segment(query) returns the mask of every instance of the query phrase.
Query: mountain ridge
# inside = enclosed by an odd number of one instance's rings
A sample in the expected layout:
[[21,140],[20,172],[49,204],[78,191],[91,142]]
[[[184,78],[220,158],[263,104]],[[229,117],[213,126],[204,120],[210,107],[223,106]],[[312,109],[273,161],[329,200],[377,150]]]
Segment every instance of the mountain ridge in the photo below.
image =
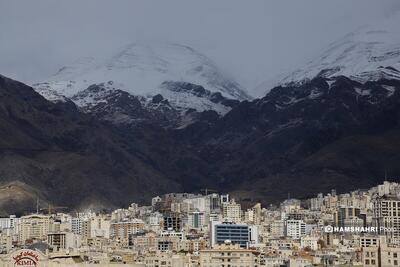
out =
[[345,76],[362,83],[375,80],[384,79],[400,79],[400,32],[397,26],[400,19],[400,13],[397,13],[383,20],[378,21],[374,24],[363,26],[333,42],[318,55],[295,70],[279,75],[273,79],[264,82],[257,86],[255,90],[264,94],[274,87],[281,85],[287,85],[291,83],[304,83],[316,77],[321,77],[330,78],[338,76]]
[[[242,203],[249,204],[256,202],[269,203],[284,199],[289,191],[297,198],[335,188],[339,191],[376,184],[385,170],[395,177],[400,176],[400,170],[398,166],[400,145],[400,81],[384,79],[363,84],[345,77],[331,78],[319,77],[301,85],[280,86],[275,88],[263,98],[239,103],[222,118],[213,111],[201,112],[195,121],[183,128],[165,128],[157,124],[116,124],[103,120],[91,113],[84,113],[64,103],[53,103],[46,100],[30,87],[0,76],[0,136],[0,183],[4,186],[14,183],[16,192],[28,190],[32,198],[12,200],[23,209],[34,208],[30,200],[35,196],[46,202],[78,208],[84,203],[90,206],[97,200],[105,205],[116,206],[126,205],[133,201],[144,203],[152,196],[169,192],[195,192],[205,187],[231,193]],[[2,212],[7,212],[10,207],[5,200]],[[304,189],[304,183],[311,185]]]

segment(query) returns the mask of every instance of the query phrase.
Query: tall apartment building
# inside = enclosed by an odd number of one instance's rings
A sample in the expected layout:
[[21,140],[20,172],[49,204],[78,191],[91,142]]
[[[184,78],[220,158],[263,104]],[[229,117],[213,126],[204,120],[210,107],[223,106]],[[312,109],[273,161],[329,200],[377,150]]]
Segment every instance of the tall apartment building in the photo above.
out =
[[261,204],[259,203],[258,203],[251,208],[249,209],[245,212],[244,220],[247,222],[254,224],[260,224],[261,220]]
[[270,233],[271,237],[276,238],[284,237],[285,235],[285,222],[282,220],[275,220],[270,223]]
[[81,218],[77,217],[73,217],[71,220],[71,231],[74,233],[82,235],[83,224],[84,220]]
[[4,218],[0,218],[0,230],[5,229],[12,229],[16,227],[19,221],[19,218],[16,217],[16,215],[11,215],[8,217]]
[[213,213],[211,212],[216,212],[220,210],[221,204],[220,195],[215,193],[207,195],[208,200],[209,198],[210,212]]
[[306,234],[306,224],[301,220],[287,220],[286,223],[286,236],[290,237],[294,239],[299,239]]
[[310,209],[313,211],[317,211],[321,210],[322,207],[324,203],[324,198],[322,193],[319,193],[316,198],[311,198],[310,201]]
[[49,231],[51,220],[50,216],[38,214],[32,214],[34,215],[23,216],[20,218],[19,227],[19,241],[23,243],[29,239],[33,239],[46,240]]
[[241,205],[233,200],[231,200],[231,201],[227,203],[223,203],[222,208],[223,218],[229,220],[233,221],[233,222],[237,223],[241,222],[242,211],[241,210]]
[[[351,226],[356,226],[354,225],[349,225],[345,222],[351,222],[358,218],[364,220],[364,219],[359,208],[344,206],[340,206],[342,207],[338,207],[334,213],[334,222],[336,226],[340,227]],[[366,226],[364,225],[355,225],[358,226]]]
[[206,220],[205,215],[203,212],[195,211],[188,214],[188,227],[191,228],[195,228],[195,229],[204,227],[206,223]]
[[376,198],[373,203],[374,209],[374,216],[373,220],[376,227],[382,232],[379,232],[389,238],[389,242],[399,242],[400,238],[400,199],[394,196],[388,196],[386,195],[381,197]]
[[166,215],[164,216],[163,221],[163,227],[164,231],[173,231],[177,232],[181,231],[182,227],[182,221],[180,216],[181,215],[172,213],[168,215]]
[[144,230],[145,225],[143,221],[139,219],[132,219],[132,220],[113,223],[111,223],[111,236],[115,238],[125,239],[128,240],[130,235],[138,233]]

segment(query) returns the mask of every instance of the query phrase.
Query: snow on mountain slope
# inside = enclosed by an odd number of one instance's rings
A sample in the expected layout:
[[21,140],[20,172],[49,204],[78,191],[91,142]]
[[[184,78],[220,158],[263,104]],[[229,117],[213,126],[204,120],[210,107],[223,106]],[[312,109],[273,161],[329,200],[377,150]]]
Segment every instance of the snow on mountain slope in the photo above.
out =
[[[54,90],[57,94],[70,98],[94,84],[112,84],[113,88],[125,91],[133,95],[149,98],[160,93],[178,108],[193,108],[199,111],[210,109],[215,110],[221,114],[226,113],[229,109],[222,105],[189,93],[172,91],[162,85],[165,81],[184,82],[202,86],[213,93],[219,92],[228,99],[245,100],[250,98],[240,85],[225,76],[210,59],[189,47],[176,44],[131,44],[110,58],[104,60],[100,60],[92,57],[81,59],[71,66],[61,68],[58,73],[45,82],[33,85],[43,96],[55,94],[42,92]],[[90,100],[79,100],[77,104],[86,103]]]
[[329,78],[342,75],[363,83],[367,81],[375,81],[381,78],[396,79],[400,79],[400,26],[400,13],[371,26],[366,26],[346,35],[341,39],[331,44],[323,53],[295,71],[291,73],[282,75],[273,80],[262,83],[256,90],[265,92],[271,89],[275,86],[288,84],[292,82],[303,82],[318,76]]

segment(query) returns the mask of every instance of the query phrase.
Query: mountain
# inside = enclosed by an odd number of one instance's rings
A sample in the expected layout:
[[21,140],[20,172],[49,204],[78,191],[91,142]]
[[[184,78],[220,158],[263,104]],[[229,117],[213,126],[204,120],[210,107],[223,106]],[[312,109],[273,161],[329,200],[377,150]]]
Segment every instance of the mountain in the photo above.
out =
[[[0,199],[0,212],[17,212],[35,209],[37,197],[43,203],[51,202],[56,205],[65,205],[71,207],[77,207],[91,204],[104,207],[117,206],[133,201],[143,202],[153,195],[162,192],[180,191],[182,188],[172,171],[161,170],[160,164],[153,163],[160,157],[168,158],[169,152],[159,146],[159,142],[167,144],[169,139],[156,136],[162,134],[161,129],[138,128],[133,131],[123,132],[79,111],[75,105],[49,102],[30,87],[0,75],[0,191],[5,192]],[[176,153],[180,151],[179,145],[171,144]],[[175,165],[171,162],[169,169],[173,169]],[[152,138],[151,142],[147,142],[146,138]],[[182,151],[182,157],[187,155]]]
[[352,189],[367,187],[380,182],[385,172],[394,178],[400,177],[399,158],[400,144],[400,80],[384,79],[362,83],[343,76],[332,78],[318,77],[306,82],[273,88],[265,97],[250,102],[244,101],[213,124],[206,126],[196,122],[181,131],[181,140],[185,140],[198,151],[198,155],[211,165],[219,188],[235,193],[243,201],[261,201],[265,203],[285,198],[289,191],[293,197],[303,197],[329,191],[329,188],[336,188],[340,192]]
[[[340,192],[376,184],[386,172],[392,177],[399,177],[400,125],[400,81],[393,79],[383,79],[361,83],[343,76],[331,78],[318,77],[306,82],[273,88],[264,98],[237,103],[225,116],[221,117],[214,111],[197,112],[197,119],[185,127],[171,128],[153,124],[119,124],[98,118],[102,112],[101,105],[89,113],[84,113],[68,100],[55,103],[47,101],[30,87],[4,77],[0,78],[0,190],[10,192],[0,199],[1,211],[34,209],[36,198],[40,198],[42,203],[49,203],[77,208],[92,205],[99,207],[109,207],[126,205],[132,202],[146,203],[151,196],[167,192],[186,191],[193,192],[205,187],[231,193],[244,204],[257,202],[270,203],[284,199],[289,191],[293,197],[302,198],[335,188]],[[140,99],[129,95],[132,101],[124,102],[126,91],[114,91],[112,95],[102,96],[108,101],[123,101],[118,106],[126,105],[125,110],[137,114],[143,112]],[[104,93],[102,86],[92,85],[89,92]],[[164,102],[163,98],[156,96],[153,104]]]
[[[68,101],[73,102],[84,112],[95,116],[100,119],[116,124],[135,125],[145,123],[159,126],[176,128],[185,126],[195,121],[204,113],[214,112],[217,117],[221,114],[219,112],[226,113],[233,107],[239,104],[240,100],[226,99],[220,92],[213,93],[201,86],[183,82],[173,82],[169,81],[161,83],[160,88],[163,94],[157,94],[152,97],[135,96],[127,92],[114,87],[112,82],[91,85],[86,89],[72,96]],[[180,106],[170,102],[172,96],[181,99]],[[68,100],[52,97],[58,102],[65,102]],[[197,100],[192,102],[190,98],[196,98]]]
[[365,26],[353,32],[334,42],[319,55],[296,70],[267,81],[258,86],[257,91],[266,92],[273,87],[293,83],[301,83],[312,79],[316,77],[324,77],[329,78],[339,76],[345,76],[361,83],[383,79],[400,79],[400,32],[398,26],[400,19],[400,15],[396,14],[383,21],[376,22],[372,25]]
[[[150,113],[154,113],[153,107],[160,109],[159,105],[152,105],[154,97],[160,95],[166,100],[162,104],[169,103],[162,109],[171,109],[175,114],[175,118],[182,117],[182,122],[186,120],[185,116],[188,111],[202,112],[208,110],[213,110],[221,115],[229,111],[235,102],[251,99],[240,85],[222,73],[210,59],[189,47],[176,44],[133,44],[128,46],[109,58],[102,60],[95,58],[84,58],[79,60],[73,65],[61,68],[49,81],[35,84],[34,88],[47,99],[51,101],[66,101],[62,98],[69,98],[85,111],[89,111],[100,102],[104,102],[98,92],[90,92],[94,85],[103,88],[103,95],[123,91],[141,101],[141,106]],[[134,121],[143,120],[143,117],[137,117],[124,113],[125,121]],[[108,119],[116,115],[109,114]],[[177,121],[174,120],[172,124],[176,126]],[[119,106],[113,109],[124,109]],[[116,121],[121,122],[121,116]]]
[[261,98],[252,100],[236,83],[224,76],[210,60],[188,47],[177,45],[131,45],[107,59],[84,59],[69,67],[63,68],[49,81],[35,85],[35,89],[0,75],[0,174],[0,211],[33,209],[37,198],[42,202],[78,208],[88,206],[109,207],[126,205],[132,202],[146,203],[153,195],[179,191],[194,192],[206,187],[232,194],[245,205],[260,201],[265,204],[280,201],[290,192],[293,197],[302,198],[335,188],[340,192],[372,186],[380,182],[385,173],[396,181],[400,174],[400,93],[398,36],[392,36],[392,28],[386,27],[384,32],[378,29],[364,28],[335,43],[321,56],[316,58],[300,70],[288,75]]

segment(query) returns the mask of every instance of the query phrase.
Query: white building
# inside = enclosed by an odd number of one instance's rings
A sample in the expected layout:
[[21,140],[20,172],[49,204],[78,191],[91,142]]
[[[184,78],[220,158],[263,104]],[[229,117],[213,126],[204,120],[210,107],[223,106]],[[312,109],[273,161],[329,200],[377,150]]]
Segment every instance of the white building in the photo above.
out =
[[188,215],[188,227],[191,228],[196,228],[194,229],[203,228],[206,224],[206,220],[205,215],[203,212],[195,211],[194,212],[190,212]]
[[108,239],[110,238],[110,230],[111,222],[110,220],[107,216],[99,215],[90,219],[90,234],[91,238],[100,237]]
[[314,250],[318,250],[318,239],[317,237],[305,236],[303,237],[301,237],[300,246],[301,249],[309,248],[310,249],[316,251]]
[[306,224],[301,220],[287,220],[286,223],[286,236],[290,237],[294,239],[299,239],[306,234]]
[[16,215],[11,215],[8,217],[4,218],[0,218],[0,230],[5,229],[13,228],[13,230],[18,223],[19,221],[19,218],[16,217]]

